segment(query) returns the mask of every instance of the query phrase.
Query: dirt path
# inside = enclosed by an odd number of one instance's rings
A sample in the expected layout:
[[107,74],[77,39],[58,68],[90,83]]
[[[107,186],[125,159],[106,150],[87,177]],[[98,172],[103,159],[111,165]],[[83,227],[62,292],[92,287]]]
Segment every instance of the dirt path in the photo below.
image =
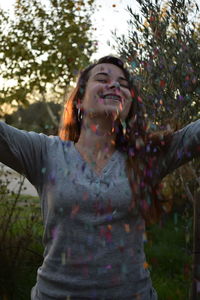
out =
[[[20,183],[23,178],[21,175],[10,168],[0,163],[0,169],[3,165],[4,174],[3,172],[3,175],[0,175],[0,180],[3,180],[3,182],[9,182],[8,187],[8,188],[10,191],[14,191],[16,194],[19,189]],[[21,194],[26,195],[34,196],[38,196],[37,192],[33,185],[25,178],[21,192]],[[6,175],[7,173],[7,177]]]

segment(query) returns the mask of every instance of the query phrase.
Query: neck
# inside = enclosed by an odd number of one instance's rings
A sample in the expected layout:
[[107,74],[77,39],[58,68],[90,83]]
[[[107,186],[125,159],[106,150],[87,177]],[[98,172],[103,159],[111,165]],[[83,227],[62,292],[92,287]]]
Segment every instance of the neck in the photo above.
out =
[[98,120],[97,118],[93,119],[88,119],[84,118],[82,124],[80,136],[78,141],[76,144],[77,149],[80,149],[89,154],[98,155],[99,153],[103,154],[101,156],[113,153],[115,150],[116,128],[116,124],[105,118],[104,120]]

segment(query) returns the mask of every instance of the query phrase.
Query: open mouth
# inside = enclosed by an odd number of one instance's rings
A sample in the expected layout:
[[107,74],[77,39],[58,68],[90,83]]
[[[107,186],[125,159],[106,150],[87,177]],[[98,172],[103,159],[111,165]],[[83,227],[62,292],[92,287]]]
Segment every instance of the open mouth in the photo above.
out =
[[108,94],[106,95],[105,95],[101,98],[105,99],[109,99],[121,102],[121,97],[117,95],[113,94]]

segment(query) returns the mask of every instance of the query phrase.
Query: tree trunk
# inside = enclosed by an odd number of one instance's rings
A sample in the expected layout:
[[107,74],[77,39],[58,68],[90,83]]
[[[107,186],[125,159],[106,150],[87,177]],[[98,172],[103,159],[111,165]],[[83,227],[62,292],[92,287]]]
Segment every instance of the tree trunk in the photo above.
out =
[[49,102],[45,102],[47,109],[49,115],[53,123],[57,128],[58,126],[59,125],[57,120],[49,104],[47,103]]
[[58,127],[59,125],[59,124],[50,106],[46,100],[45,94],[43,92],[42,94],[43,102],[46,104],[47,110],[48,113],[54,125],[54,126]]

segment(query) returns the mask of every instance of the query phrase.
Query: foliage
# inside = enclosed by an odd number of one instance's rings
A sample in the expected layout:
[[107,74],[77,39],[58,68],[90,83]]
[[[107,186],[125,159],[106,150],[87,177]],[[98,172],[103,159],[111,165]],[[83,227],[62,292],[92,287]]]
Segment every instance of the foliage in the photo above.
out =
[[46,101],[47,90],[65,99],[68,87],[77,75],[78,71],[88,64],[91,55],[96,48],[96,45],[91,36],[92,34],[90,17],[94,9],[94,0],[82,0],[78,1],[70,0],[48,0],[47,5],[43,5],[40,0],[16,0],[14,15],[13,19],[4,11],[0,9],[0,42],[1,46],[0,51],[1,77],[9,83],[4,86],[0,89],[0,99],[1,103],[19,104],[28,105],[28,99],[30,94],[34,92],[39,92],[43,101]]
[[[31,131],[40,132],[44,133],[48,135],[56,135],[57,133],[57,129],[51,119],[48,113],[47,108],[44,102],[35,102],[37,103],[30,104],[28,108],[19,107],[19,109],[15,112],[13,114],[5,115],[5,119],[6,123],[23,130]],[[56,118],[57,122],[59,122],[61,110],[61,105],[53,102],[49,102],[48,104],[51,108],[51,110]]]
[[129,65],[147,108],[148,115],[153,125],[157,124],[160,127],[170,125],[170,126],[177,125],[177,127],[184,125],[190,120],[196,120],[200,115],[199,107],[198,105],[200,93],[200,60],[199,23],[194,21],[195,17],[199,17],[199,9],[195,1],[186,0],[170,0],[164,3],[158,0],[136,0],[139,5],[140,14],[134,13],[131,7],[127,7],[130,13],[129,28],[129,35],[128,39],[123,36],[119,37],[115,36],[119,49],[119,54],[127,60]]
[[[9,181],[9,171],[5,171],[3,166],[1,167],[0,188],[0,251],[0,299],[22,299],[23,291],[19,285],[19,280],[30,270],[30,266],[36,261],[38,264],[40,260],[41,262],[42,256],[39,251],[41,242],[41,235],[39,233],[41,229],[40,212],[39,214],[40,209],[38,204],[33,197],[28,196],[28,202],[26,197],[20,196],[23,183],[23,178],[20,179],[18,192],[15,194],[8,189]],[[33,244],[38,245],[35,252],[33,249]]]
[[[186,0],[171,0],[167,1],[153,0],[137,0],[140,13],[134,13],[130,6],[128,9],[130,14],[129,25],[129,35],[127,39],[125,36],[118,37],[115,33],[115,38],[118,45],[119,54],[126,60],[135,81],[140,91],[141,97],[146,107],[150,130],[166,129],[173,128],[177,129],[200,117],[199,105],[200,87],[200,41],[199,36],[200,24],[197,19],[200,17],[198,5],[194,1]],[[163,180],[164,192],[168,201],[166,211],[170,211],[175,202],[176,210],[184,206],[188,200],[188,196],[185,191],[188,178],[184,169],[185,167],[191,176],[191,169],[199,171],[196,162],[192,162],[189,169],[185,166],[171,174]],[[195,182],[194,176],[192,176],[190,182],[192,191],[194,190]],[[182,174],[182,180],[179,175]]]
[[188,204],[188,201],[193,202],[193,195],[195,191],[199,188],[198,179],[200,176],[200,159],[196,158],[181,167],[177,169],[172,173],[165,177],[162,183],[163,188],[162,190],[164,197],[168,200],[164,206],[166,212],[170,212],[172,208],[177,212],[182,212]]
[[[168,129],[172,128],[177,129],[200,117],[199,105],[200,87],[200,41],[199,37],[200,27],[198,20],[200,16],[198,4],[194,1],[186,0],[169,0],[166,2],[158,0],[136,0],[139,5],[140,14],[134,13],[130,6],[128,9],[130,13],[128,40],[123,36],[119,37],[115,36],[119,49],[119,54],[126,60],[141,94],[141,97],[147,109],[146,117],[148,118],[150,129],[156,130],[161,129]],[[170,236],[166,239],[170,245],[170,249],[164,249],[163,246],[162,234],[158,231],[156,234],[159,238],[151,250],[156,260],[160,263],[154,266],[158,273],[157,275],[153,267],[152,278],[158,291],[159,299],[167,300],[172,299],[188,299],[189,281],[187,285],[180,271],[184,266],[185,270],[191,268],[191,260],[185,265],[181,259],[186,260],[186,252],[177,250],[178,239],[170,242]],[[165,188],[164,191],[168,201],[166,211],[170,211],[174,202],[177,211],[182,206],[181,211],[187,208],[190,199],[194,204],[196,200],[194,191],[197,187],[199,172],[197,161],[192,161],[188,167],[183,167],[164,179],[163,184]],[[160,276],[166,263],[169,265],[172,272],[167,272],[165,278]],[[194,271],[198,269],[197,253],[194,247]],[[193,279],[191,275],[189,280],[195,282],[198,277],[198,273],[193,272]],[[190,297],[194,298],[193,296],[197,286],[193,285]],[[199,244],[199,236],[196,234],[193,239]],[[172,280],[166,280],[166,278],[172,278]],[[177,289],[173,288],[176,284]],[[174,277],[176,272],[176,280]]]
[[182,214],[173,213],[175,214],[166,215],[164,220],[160,224],[152,225],[147,229],[147,237],[148,241],[145,245],[145,250],[154,287],[158,294],[158,299],[167,300],[179,300],[188,299],[191,279],[192,247],[192,209],[190,205]]

